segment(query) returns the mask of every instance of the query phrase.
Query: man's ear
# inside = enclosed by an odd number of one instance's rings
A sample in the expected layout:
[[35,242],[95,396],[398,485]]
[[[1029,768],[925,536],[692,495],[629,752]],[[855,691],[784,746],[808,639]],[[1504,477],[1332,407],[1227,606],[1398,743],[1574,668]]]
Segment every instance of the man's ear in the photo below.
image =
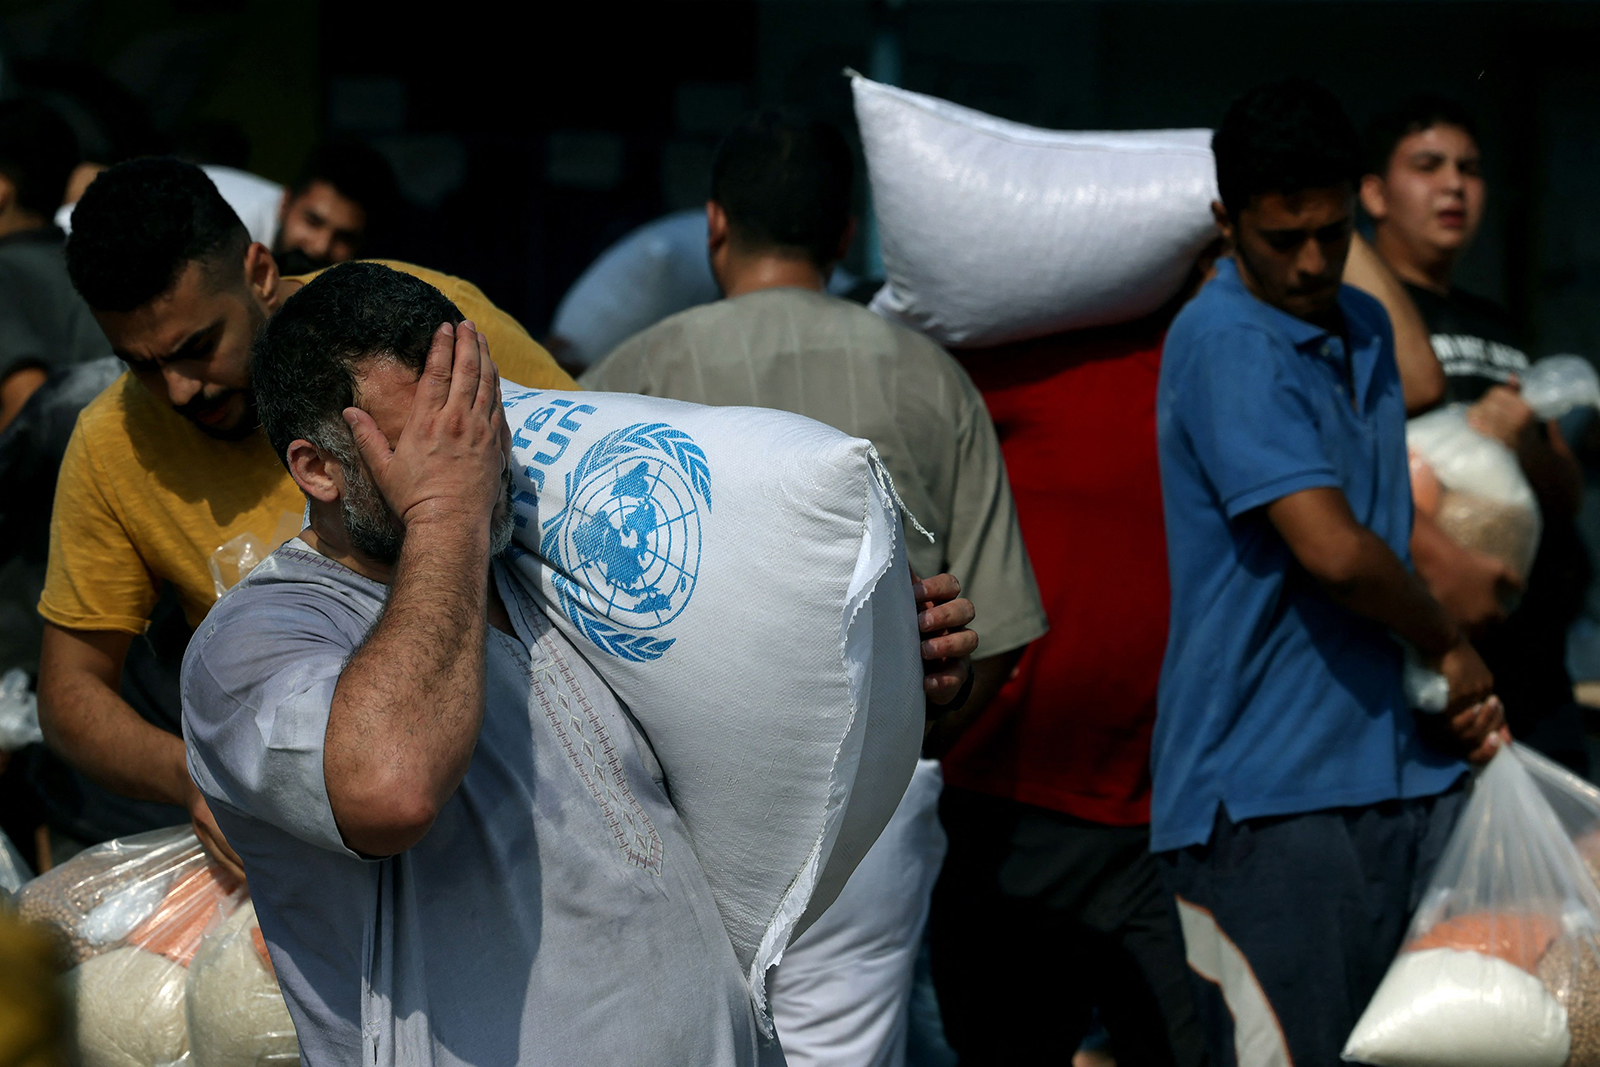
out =
[[15,184],[8,178],[0,173],[0,214],[3,214],[11,209],[15,204],[16,192]]
[[290,189],[286,187],[281,197],[277,212],[277,218],[281,227],[282,222],[286,218],[294,195]]
[[270,310],[276,310],[279,276],[277,265],[271,251],[263,244],[253,241],[246,249],[244,260],[244,274],[247,287],[255,298]]
[[708,200],[706,207],[708,228],[708,251],[713,255],[728,243],[729,236],[729,227],[726,213],[721,205],[713,200]]
[[296,439],[290,443],[286,451],[286,462],[292,477],[302,490],[314,500],[327,504],[337,502],[343,490],[343,473],[338,461],[326,455],[308,440]]
[[1223,240],[1225,247],[1231,247],[1235,242],[1235,228],[1234,223],[1221,201],[1212,201],[1211,210],[1219,234]]
[[1359,200],[1362,208],[1373,220],[1380,222],[1387,218],[1387,202],[1384,178],[1376,174],[1367,174],[1361,180],[1358,191]]

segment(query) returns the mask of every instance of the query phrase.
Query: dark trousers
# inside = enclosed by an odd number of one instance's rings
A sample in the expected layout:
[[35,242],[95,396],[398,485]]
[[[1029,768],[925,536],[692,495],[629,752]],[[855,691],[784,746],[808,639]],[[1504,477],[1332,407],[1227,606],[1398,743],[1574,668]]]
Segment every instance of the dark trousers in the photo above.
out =
[[1098,1011],[1119,1067],[1195,1067],[1203,1062],[1203,1037],[1194,1012],[1174,906],[1148,850],[1148,829],[1108,827],[1029,805],[946,786],[940,812],[950,847],[934,896],[929,931],[933,973],[946,1035],[963,1066],[1068,1063]]
[[1459,815],[1465,791],[1459,786],[1442,796],[1233,823],[1220,809],[1208,844],[1159,854],[1163,875],[1177,899],[1198,1004],[1213,1067],[1337,1067],[1346,1039],[1390,965]]

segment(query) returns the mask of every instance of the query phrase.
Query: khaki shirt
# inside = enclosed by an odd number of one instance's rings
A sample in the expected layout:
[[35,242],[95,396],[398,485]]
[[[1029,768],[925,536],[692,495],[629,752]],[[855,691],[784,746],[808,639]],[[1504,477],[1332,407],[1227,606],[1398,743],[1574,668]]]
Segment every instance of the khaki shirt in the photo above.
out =
[[787,288],[764,290],[684,311],[631,338],[580,379],[586,389],[638,393],[718,406],[762,406],[800,413],[875,444],[908,510],[936,537],[933,545],[906,524],[910,559],[919,576],[953,572],[976,607],[980,658],[1017,649],[1041,635],[1048,626],[1018,524],[998,440],[980,394],[960,366],[934,342],[850,302],[810,290]]

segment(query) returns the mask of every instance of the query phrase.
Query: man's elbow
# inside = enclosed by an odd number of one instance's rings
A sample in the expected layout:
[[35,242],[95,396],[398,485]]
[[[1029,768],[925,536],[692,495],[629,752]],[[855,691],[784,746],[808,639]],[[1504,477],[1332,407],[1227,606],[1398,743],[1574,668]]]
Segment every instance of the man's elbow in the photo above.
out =
[[1441,367],[1435,362],[1426,373],[1412,373],[1403,383],[1403,398],[1407,415],[1414,416],[1438,406],[1445,398],[1447,383],[1445,375]]
[[386,857],[404,852],[415,846],[428,833],[439,814],[440,806],[426,791],[402,786],[337,791],[330,789],[330,801],[338,828],[347,846],[356,852],[368,857]]

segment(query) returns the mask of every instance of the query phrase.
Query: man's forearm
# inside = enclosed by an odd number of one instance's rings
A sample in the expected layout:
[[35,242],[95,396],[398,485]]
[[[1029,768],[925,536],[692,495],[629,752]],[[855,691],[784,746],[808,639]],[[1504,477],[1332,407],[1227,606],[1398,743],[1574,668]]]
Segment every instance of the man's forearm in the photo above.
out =
[[333,701],[325,743],[325,774],[335,817],[353,847],[376,854],[402,850],[420,837],[467,770],[481,725],[485,698],[486,603],[489,559],[487,530],[417,524],[409,528],[383,616],[340,676]]
[[192,787],[187,772],[183,739],[148,722],[120,697],[118,687],[124,657],[133,637],[122,632],[65,630],[47,622],[44,629],[40,668],[39,693],[40,726],[49,747],[93,782],[124,797],[182,805]]
[[1387,544],[1368,530],[1360,529],[1353,558],[1343,574],[1335,576],[1319,576],[1330,598],[1352,611],[1378,622],[1409,642],[1425,655],[1438,657],[1456,646],[1463,638],[1462,633],[1415,575],[1408,570]]
[[1545,512],[1552,518],[1569,519],[1576,515],[1583,491],[1583,477],[1580,465],[1556,430],[1551,429],[1546,433],[1528,433],[1524,438],[1518,453],[1520,463]]
[[97,785],[121,796],[181,806],[185,804],[190,785],[183,739],[147,722],[115,692],[92,678],[69,687],[66,699],[78,707],[71,727],[65,724],[61,715],[41,716],[41,727],[50,748]]

